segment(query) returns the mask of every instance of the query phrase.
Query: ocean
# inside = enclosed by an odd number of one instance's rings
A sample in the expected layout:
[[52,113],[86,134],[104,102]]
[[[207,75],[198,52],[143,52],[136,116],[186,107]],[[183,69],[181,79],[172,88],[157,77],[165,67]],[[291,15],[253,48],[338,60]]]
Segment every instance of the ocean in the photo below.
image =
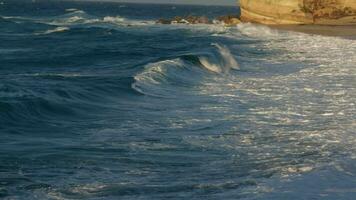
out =
[[0,6],[0,199],[118,199],[122,200],[155,199],[195,199],[298,200],[303,199],[352,200],[356,198],[356,39],[315,35],[272,29],[265,26],[245,23],[232,27],[215,24],[187,25],[183,24],[163,25],[155,23],[156,19],[190,15],[206,16],[212,19],[222,15],[239,13],[238,7],[138,4],[122,3],[1,0]]

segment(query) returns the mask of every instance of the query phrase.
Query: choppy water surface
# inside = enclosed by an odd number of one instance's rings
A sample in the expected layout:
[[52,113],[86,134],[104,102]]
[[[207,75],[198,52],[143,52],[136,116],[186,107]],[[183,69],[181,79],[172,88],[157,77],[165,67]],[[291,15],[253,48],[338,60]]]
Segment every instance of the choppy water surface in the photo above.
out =
[[223,14],[238,12],[232,7],[171,6],[100,3],[32,3],[8,0],[0,6],[0,198],[11,199],[253,199],[356,199],[356,54],[356,40],[273,30],[263,26],[244,24],[229,28],[219,25],[157,25],[153,22],[159,18],[185,14],[206,15],[212,18]]

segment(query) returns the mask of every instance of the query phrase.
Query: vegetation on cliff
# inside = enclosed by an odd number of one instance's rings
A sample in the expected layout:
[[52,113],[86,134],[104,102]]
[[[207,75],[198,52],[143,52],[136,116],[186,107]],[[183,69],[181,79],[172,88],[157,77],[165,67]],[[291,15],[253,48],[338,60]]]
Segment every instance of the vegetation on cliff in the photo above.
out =
[[240,3],[242,14],[241,18],[245,21],[262,23],[267,24],[309,24],[332,25],[356,25],[356,1],[344,0],[257,0],[240,0]]
[[303,0],[303,3],[300,7],[303,12],[312,14],[312,15],[314,19],[321,18],[325,18],[336,19],[344,17],[356,15],[356,9],[349,6],[345,6],[345,2],[341,0]]

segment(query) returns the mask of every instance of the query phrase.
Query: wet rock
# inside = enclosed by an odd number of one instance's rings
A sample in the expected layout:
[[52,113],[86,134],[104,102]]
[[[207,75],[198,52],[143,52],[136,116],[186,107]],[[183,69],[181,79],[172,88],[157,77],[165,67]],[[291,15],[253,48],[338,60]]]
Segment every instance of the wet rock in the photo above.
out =
[[241,23],[240,18],[239,20],[239,16],[235,15],[224,15],[226,16],[221,16],[217,18],[217,21],[224,24],[225,25],[231,26],[236,25]]
[[194,16],[190,15],[185,17],[179,16],[177,16],[171,19],[160,19],[157,21],[155,22],[158,24],[211,24],[212,22],[205,16]]
[[171,24],[171,20],[165,19],[162,18],[162,19],[157,20],[156,23],[159,24]]
[[237,15],[227,15],[219,17],[213,21],[208,18],[209,17],[203,16],[197,16],[189,15],[184,17],[180,16],[177,16],[171,19],[163,19],[163,18],[156,21],[157,24],[213,24],[213,23],[217,24],[221,24],[229,26],[238,25],[236,24],[242,23]]
[[194,24],[209,24],[212,22],[205,16],[188,16],[186,19],[189,23]]

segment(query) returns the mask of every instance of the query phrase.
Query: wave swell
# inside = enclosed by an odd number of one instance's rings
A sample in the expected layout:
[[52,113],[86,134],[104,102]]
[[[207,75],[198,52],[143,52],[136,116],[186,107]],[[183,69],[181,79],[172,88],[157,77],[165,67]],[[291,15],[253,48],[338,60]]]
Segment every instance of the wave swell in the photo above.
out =
[[176,91],[176,87],[190,87],[195,84],[204,79],[215,74],[227,74],[232,70],[236,70],[240,69],[240,66],[228,47],[220,44],[214,43],[212,45],[213,49],[204,55],[184,55],[174,59],[170,59],[157,62],[146,65],[143,71],[134,77],[135,81],[132,86],[133,89],[143,94],[155,96],[169,96],[177,93]]

